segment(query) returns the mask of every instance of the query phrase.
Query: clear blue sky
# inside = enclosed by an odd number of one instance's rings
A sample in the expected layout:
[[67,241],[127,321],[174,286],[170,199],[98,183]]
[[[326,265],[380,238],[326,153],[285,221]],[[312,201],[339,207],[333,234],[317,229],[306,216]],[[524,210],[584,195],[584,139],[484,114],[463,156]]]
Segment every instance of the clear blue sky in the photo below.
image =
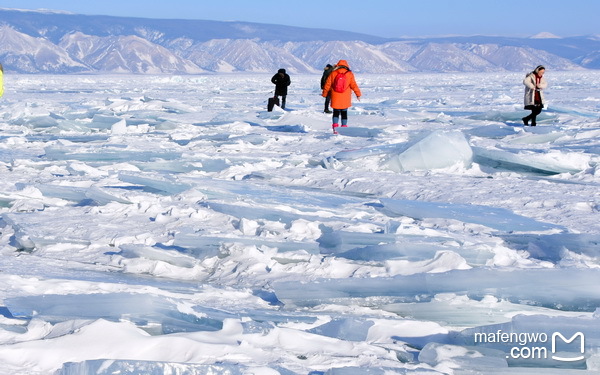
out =
[[600,0],[543,0],[539,1],[517,0],[343,0],[339,1],[323,0],[169,0],[165,1],[145,0],[6,0],[0,2],[2,8],[62,10],[80,14],[126,16],[149,18],[170,18],[227,21],[244,21],[316,28],[324,28],[351,31],[386,37],[447,35],[483,35],[528,36],[543,32],[549,32],[561,36],[600,34]]

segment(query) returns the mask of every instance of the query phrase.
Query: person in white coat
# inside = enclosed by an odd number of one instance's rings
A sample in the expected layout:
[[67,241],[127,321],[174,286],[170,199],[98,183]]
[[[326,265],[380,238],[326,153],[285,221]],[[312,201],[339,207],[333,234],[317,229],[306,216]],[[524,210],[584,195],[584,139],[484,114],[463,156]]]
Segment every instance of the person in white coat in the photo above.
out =
[[536,126],[536,118],[541,113],[545,103],[544,99],[543,90],[547,88],[547,83],[544,77],[545,67],[539,64],[532,72],[527,75],[523,81],[525,86],[524,105],[524,109],[531,110],[531,114],[521,119],[525,125],[528,125],[531,120],[531,126]]

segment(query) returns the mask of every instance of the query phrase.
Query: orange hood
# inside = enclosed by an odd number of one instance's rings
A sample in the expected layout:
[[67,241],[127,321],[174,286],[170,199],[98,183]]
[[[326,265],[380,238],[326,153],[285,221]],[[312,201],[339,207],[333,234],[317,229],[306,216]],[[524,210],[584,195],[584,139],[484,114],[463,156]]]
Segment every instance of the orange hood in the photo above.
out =
[[337,66],[345,66],[349,68],[349,65],[346,60],[339,60],[339,63],[338,61]]

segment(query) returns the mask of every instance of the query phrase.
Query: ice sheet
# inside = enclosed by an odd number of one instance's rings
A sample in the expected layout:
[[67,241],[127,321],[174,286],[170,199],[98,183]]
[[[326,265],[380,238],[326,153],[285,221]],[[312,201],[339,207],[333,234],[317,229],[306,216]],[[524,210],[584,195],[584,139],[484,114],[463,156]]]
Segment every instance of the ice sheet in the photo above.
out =
[[[598,244],[600,195],[598,97],[600,74],[593,72],[550,72],[552,107],[544,109],[537,127],[523,127],[521,74],[408,74],[397,76],[356,74],[365,97],[351,109],[349,126],[332,135],[330,115],[323,114],[317,75],[294,75],[286,110],[267,112],[264,105],[272,86],[264,74],[177,76],[114,75],[58,76],[12,75],[0,111],[0,373],[19,375],[92,372],[162,373],[171,370],[191,373],[322,374],[591,374],[600,370],[596,327],[600,262]],[[588,337],[584,361],[561,368],[545,360],[507,360],[507,346],[473,345],[474,332],[497,332],[499,328],[521,332],[560,329],[568,336],[580,328]]]

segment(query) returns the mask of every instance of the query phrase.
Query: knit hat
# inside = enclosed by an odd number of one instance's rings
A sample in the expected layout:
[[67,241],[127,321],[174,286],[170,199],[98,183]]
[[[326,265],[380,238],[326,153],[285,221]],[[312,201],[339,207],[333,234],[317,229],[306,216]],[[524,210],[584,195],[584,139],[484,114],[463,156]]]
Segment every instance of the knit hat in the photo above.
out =
[[279,68],[278,73],[282,73],[285,74],[286,72],[286,70],[284,69],[280,69]]

